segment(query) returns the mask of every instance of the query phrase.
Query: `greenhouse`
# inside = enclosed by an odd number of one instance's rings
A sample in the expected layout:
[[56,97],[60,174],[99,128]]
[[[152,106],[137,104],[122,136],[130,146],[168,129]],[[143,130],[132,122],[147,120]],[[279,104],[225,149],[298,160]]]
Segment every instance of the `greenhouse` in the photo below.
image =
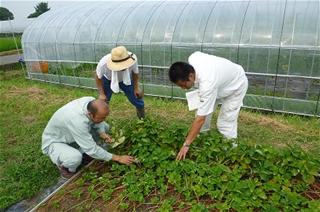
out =
[[94,5],[90,2],[78,2],[71,6],[64,7],[44,13],[23,32],[22,42],[25,60],[27,67],[26,76],[31,79],[82,87],[96,88],[94,78],[96,63],[115,46],[124,45],[130,51],[137,54],[142,84],[145,94],[171,98],[186,98],[183,90],[173,85],[168,78],[168,68],[175,61],[187,61],[188,56],[195,51],[201,51],[223,57],[243,66],[249,80],[249,88],[244,103],[246,107],[280,112],[320,116],[320,4],[319,0],[232,0],[216,1],[130,1],[98,2]]

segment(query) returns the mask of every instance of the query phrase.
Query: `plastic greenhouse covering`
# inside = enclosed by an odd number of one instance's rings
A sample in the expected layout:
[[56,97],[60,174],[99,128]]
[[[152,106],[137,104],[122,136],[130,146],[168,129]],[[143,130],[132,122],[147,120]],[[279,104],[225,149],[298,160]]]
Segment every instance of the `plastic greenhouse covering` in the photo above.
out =
[[201,51],[226,58],[243,66],[249,79],[249,87],[244,103],[246,107],[282,112],[316,116],[320,116],[320,41],[319,37],[320,25],[320,0],[240,0],[226,1],[217,1],[155,1],[79,2],[55,10],[51,10],[38,17],[35,22],[24,31],[22,41],[25,60],[27,65],[27,77],[32,79],[83,87],[95,88],[94,74],[97,62],[113,48],[120,45],[126,46],[129,51],[133,52],[137,55],[143,88],[146,94],[174,98],[186,98],[183,90],[173,85],[168,78],[168,68],[174,61],[187,61],[188,56],[195,51]]

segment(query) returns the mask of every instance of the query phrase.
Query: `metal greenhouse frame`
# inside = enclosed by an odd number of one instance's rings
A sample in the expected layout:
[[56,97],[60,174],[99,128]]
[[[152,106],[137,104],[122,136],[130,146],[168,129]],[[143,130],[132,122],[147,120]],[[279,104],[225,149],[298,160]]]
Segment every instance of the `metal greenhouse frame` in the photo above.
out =
[[27,69],[26,76],[31,79],[82,87],[95,88],[93,76],[97,62],[115,46],[122,45],[137,55],[145,94],[174,98],[185,98],[184,91],[170,83],[167,72],[171,63],[179,60],[186,61],[189,55],[196,50],[224,57],[242,65],[249,79],[249,89],[245,99],[245,107],[274,111],[315,116],[320,117],[320,41],[319,37],[320,25],[320,0],[219,0],[217,1],[133,1],[81,2],[44,13],[30,26],[23,33],[22,42]]

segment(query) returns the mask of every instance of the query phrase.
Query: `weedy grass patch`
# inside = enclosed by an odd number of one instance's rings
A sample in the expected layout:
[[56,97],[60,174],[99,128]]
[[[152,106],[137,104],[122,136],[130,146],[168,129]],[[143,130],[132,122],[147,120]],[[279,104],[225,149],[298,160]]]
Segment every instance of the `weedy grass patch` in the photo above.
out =
[[16,43],[18,47],[18,49],[21,49],[21,37],[15,37],[17,38],[9,37],[0,37],[0,52],[12,50],[16,49]]

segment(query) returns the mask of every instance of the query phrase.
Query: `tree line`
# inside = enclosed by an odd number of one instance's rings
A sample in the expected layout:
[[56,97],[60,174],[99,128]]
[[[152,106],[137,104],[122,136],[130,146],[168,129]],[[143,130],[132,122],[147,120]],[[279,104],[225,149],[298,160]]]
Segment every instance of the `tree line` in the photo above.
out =
[[[35,11],[28,16],[27,18],[35,18],[46,12],[50,10],[50,8],[48,6],[48,2],[40,2],[34,7]],[[13,13],[6,8],[4,7],[0,7],[0,21],[14,20],[14,16]]]

